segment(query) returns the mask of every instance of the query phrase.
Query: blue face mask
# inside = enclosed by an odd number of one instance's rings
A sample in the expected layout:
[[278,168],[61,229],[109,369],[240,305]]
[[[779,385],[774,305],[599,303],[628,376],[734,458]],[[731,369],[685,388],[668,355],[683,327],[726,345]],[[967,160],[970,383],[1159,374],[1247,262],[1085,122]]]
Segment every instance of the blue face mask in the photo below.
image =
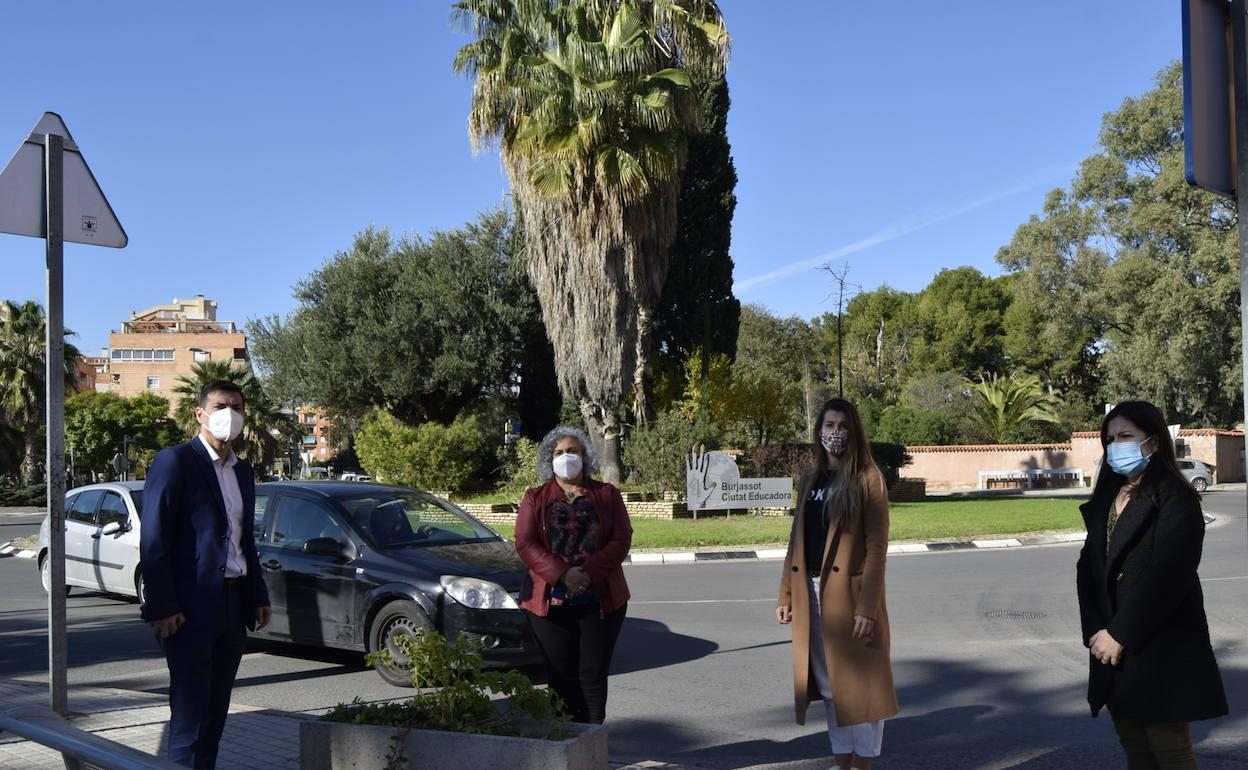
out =
[[1143,442],[1117,442],[1109,444],[1107,450],[1107,462],[1114,471],[1129,478],[1137,475],[1143,472],[1149,463],[1149,458],[1144,456],[1142,450],[1142,445],[1152,439],[1151,437]]

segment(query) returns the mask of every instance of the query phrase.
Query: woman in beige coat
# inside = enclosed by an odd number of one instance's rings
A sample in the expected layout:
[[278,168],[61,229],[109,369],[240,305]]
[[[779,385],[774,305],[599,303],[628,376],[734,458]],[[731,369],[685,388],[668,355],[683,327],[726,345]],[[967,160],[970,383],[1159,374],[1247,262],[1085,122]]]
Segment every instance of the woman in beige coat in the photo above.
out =
[[842,398],[825,402],[816,428],[817,464],[800,478],[794,521],[781,580],[776,617],[781,624],[792,624],[796,722],[803,725],[810,701],[824,700],[834,770],[868,770],[882,748],[883,720],[899,712],[890,661],[890,634],[885,601],[884,572],[888,541],[888,506],[886,482],[872,458],[866,433],[856,407]]

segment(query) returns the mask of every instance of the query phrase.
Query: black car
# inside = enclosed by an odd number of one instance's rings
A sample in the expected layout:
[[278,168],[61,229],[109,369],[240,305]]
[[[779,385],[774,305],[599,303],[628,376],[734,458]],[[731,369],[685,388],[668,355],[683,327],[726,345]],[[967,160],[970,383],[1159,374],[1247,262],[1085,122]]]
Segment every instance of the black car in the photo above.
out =
[[518,667],[540,663],[540,654],[516,603],[526,570],[512,544],[459,508],[426,492],[404,487],[362,482],[299,481],[258,484],[254,534],[273,610],[271,624],[258,635],[282,641],[370,652],[389,648],[397,666],[376,668],[387,683],[409,685],[403,665],[407,661],[394,644],[394,637],[420,629],[437,629],[450,639],[461,635],[480,642],[485,660],[492,665]]

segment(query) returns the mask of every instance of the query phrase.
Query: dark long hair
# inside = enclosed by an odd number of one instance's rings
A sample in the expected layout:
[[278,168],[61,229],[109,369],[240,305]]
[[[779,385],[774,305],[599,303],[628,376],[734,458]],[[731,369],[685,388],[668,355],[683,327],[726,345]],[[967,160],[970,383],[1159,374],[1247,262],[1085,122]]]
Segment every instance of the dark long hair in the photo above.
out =
[[1147,436],[1152,438],[1155,449],[1140,480],[1139,493],[1147,496],[1155,503],[1159,503],[1162,490],[1178,488],[1195,495],[1178,467],[1175,449],[1164,415],[1160,409],[1151,403],[1137,400],[1120,402],[1106,414],[1101,424],[1100,435],[1102,447],[1102,460],[1093,494],[1093,498],[1116,493],[1126,481],[1126,477],[1113,470],[1108,464],[1109,424],[1113,419],[1120,417],[1131,423]]
[[827,413],[831,410],[845,414],[848,422],[849,443],[845,453],[841,456],[837,472],[825,495],[824,516],[830,526],[847,523],[851,515],[861,509],[867,497],[867,475],[871,470],[879,472],[871,453],[870,445],[862,419],[853,403],[842,398],[833,398],[823,403],[814,429],[813,440],[816,452],[816,470],[820,476],[829,469],[829,459],[821,441],[822,426]]

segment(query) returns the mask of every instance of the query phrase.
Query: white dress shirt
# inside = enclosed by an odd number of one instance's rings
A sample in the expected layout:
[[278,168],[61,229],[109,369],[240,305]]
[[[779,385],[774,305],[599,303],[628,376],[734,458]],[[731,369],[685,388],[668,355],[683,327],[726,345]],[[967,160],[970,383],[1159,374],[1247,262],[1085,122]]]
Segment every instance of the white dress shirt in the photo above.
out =
[[225,577],[230,578],[246,575],[247,571],[246,562],[241,550],[241,537],[243,529],[243,500],[234,468],[239,460],[231,450],[226,458],[221,458],[201,434],[198,438],[207,450],[214,469],[225,505],[227,518],[229,550],[225,566]]

